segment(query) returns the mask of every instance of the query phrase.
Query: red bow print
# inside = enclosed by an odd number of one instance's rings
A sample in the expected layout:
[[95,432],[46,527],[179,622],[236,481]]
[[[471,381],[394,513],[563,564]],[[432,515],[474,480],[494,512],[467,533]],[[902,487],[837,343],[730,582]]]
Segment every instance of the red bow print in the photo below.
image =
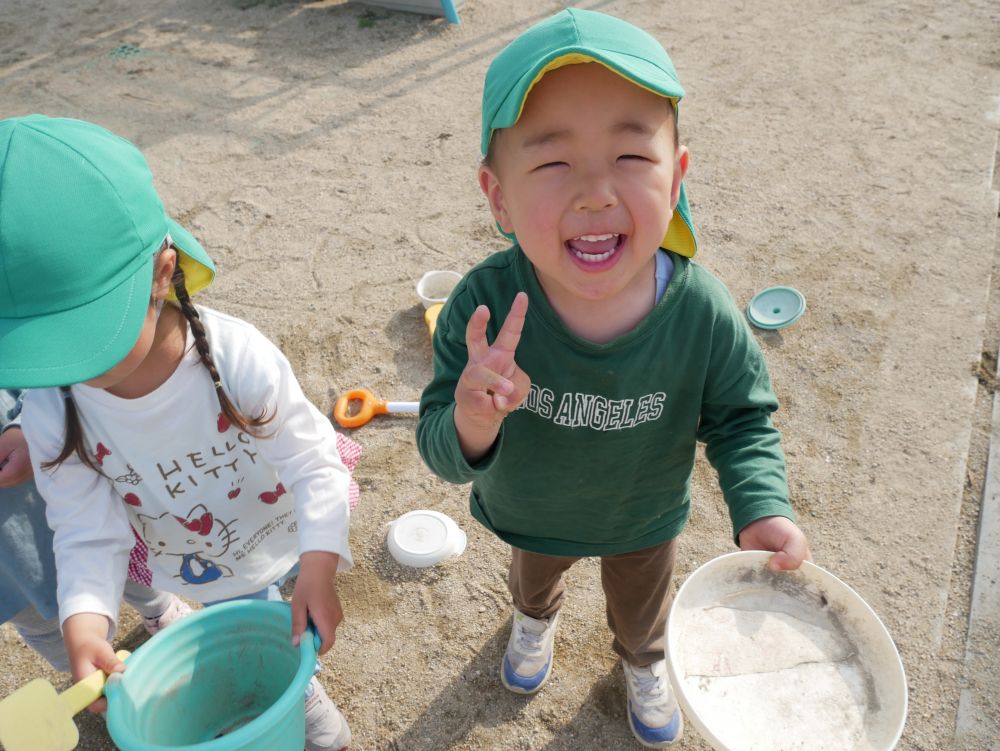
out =
[[197,533],[202,536],[208,535],[211,531],[214,521],[211,512],[206,512],[196,519],[188,520],[175,515],[175,519],[187,529]]
[[95,457],[96,462],[99,466],[103,466],[103,459],[106,457],[111,455],[112,453],[109,449],[99,442],[96,447],[97,449]]
[[265,491],[259,495],[259,500],[266,504],[274,504],[280,497],[286,493],[286,490],[282,483],[279,482],[274,492]]

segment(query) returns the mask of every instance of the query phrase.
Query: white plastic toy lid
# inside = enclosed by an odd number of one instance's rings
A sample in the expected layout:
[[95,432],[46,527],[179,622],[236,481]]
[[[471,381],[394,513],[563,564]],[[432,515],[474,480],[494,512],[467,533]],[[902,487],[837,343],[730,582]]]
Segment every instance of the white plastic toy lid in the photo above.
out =
[[396,561],[403,565],[415,567],[426,567],[434,565],[448,558],[461,555],[465,548],[467,539],[465,534],[451,518],[444,514],[433,510],[415,510],[402,515],[390,525],[387,535],[387,546],[390,553]]
[[889,633],[871,608],[850,587],[822,568],[807,562],[794,572],[771,572],[766,565],[770,552],[738,552],[713,559],[695,571],[681,586],[673,603],[666,630],[667,665],[676,696],[689,720],[716,751],[775,751],[801,749],[812,751],[889,751],[901,737],[907,710],[907,688],[902,663]]

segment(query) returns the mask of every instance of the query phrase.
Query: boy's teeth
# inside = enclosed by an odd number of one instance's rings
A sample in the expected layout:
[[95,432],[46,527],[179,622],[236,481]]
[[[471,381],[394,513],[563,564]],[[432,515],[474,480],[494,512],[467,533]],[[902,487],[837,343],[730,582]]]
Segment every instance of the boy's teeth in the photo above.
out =
[[577,250],[573,250],[574,255],[579,259],[587,262],[591,262],[595,263],[600,262],[609,258],[613,255],[614,250],[608,251],[604,253],[598,254],[583,253]]
[[582,235],[572,239],[567,244],[574,255],[580,260],[591,263],[598,263],[608,259],[616,252],[620,239],[620,235],[614,233],[604,234]]

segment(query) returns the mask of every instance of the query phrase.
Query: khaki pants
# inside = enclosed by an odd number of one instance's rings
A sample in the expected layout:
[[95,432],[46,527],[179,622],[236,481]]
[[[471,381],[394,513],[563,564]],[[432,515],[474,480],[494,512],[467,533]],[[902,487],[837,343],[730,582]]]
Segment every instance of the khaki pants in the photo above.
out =
[[[664,658],[664,631],[672,597],[670,584],[675,560],[676,543],[676,539],[646,549],[601,558],[601,578],[606,600],[607,622],[614,636],[613,650],[625,660],[634,666],[645,666]],[[561,606],[566,592],[562,574],[581,558],[543,555],[512,547],[508,584],[516,609],[531,617],[541,619],[554,615]]]

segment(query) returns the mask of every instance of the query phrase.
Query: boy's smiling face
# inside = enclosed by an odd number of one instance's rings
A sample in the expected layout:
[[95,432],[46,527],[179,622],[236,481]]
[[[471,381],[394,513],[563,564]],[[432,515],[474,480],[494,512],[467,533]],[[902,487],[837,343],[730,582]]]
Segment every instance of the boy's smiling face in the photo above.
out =
[[495,133],[490,164],[480,169],[480,184],[503,231],[515,233],[550,301],[561,315],[580,310],[580,303],[611,303],[632,310],[636,300],[649,300],[645,312],[653,305],[653,258],[664,237],[679,196],[681,182],[688,165],[687,149],[674,143],[674,116],[669,101],[632,83],[597,62],[567,65],[547,73],[531,90],[517,124]]

